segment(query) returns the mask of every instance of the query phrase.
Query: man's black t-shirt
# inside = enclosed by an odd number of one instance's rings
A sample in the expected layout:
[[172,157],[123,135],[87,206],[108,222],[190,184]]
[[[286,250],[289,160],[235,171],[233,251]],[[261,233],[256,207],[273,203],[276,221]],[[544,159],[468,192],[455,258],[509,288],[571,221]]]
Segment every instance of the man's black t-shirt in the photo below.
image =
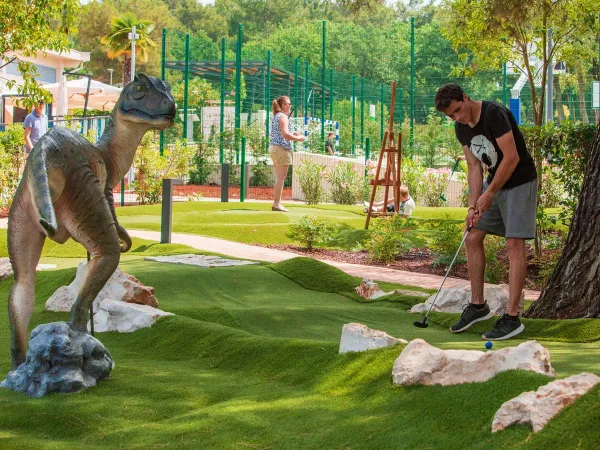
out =
[[503,158],[503,153],[495,140],[512,130],[519,158],[519,162],[510,177],[501,189],[513,188],[538,178],[534,162],[526,147],[525,141],[511,112],[505,107],[494,102],[483,101],[479,122],[472,128],[467,124],[455,122],[455,130],[457,138],[462,145],[468,146],[473,154],[481,161],[488,166],[489,175],[487,180],[490,184]]

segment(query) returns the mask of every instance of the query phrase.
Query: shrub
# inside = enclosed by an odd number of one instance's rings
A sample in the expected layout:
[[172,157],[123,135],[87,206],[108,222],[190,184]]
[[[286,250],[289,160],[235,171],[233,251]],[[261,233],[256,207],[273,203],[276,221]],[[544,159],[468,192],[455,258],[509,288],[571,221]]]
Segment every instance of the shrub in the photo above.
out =
[[402,228],[401,224],[405,222],[403,219],[385,217],[375,221],[369,239],[364,246],[368,252],[371,259],[389,264],[395,260],[396,258],[409,252],[412,247],[410,241],[403,237],[398,228]]
[[[434,236],[430,244],[430,248],[434,256],[433,266],[437,267],[441,266],[448,267],[452,261],[463,238],[463,231],[464,226],[448,219],[449,216],[446,216],[446,220],[431,224],[435,230]],[[464,246],[457,258],[455,265],[466,262],[465,251]]]
[[299,222],[290,224],[291,232],[290,237],[305,244],[306,248],[310,250],[312,249],[314,244],[324,244],[332,240],[333,229],[333,225],[326,220],[318,218],[315,216],[303,216]]
[[409,190],[411,197],[417,201],[422,202],[422,183],[426,169],[416,161],[409,158],[403,158],[401,166],[401,176],[402,184],[406,186]]
[[164,152],[163,156],[160,156],[159,149],[155,133],[148,132],[144,135],[134,157],[135,179],[132,184],[133,191],[137,194],[140,204],[152,204],[159,203],[161,199],[162,187],[162,178],[180,178],[186,174],[188,169],[190,159],[194,151],[192,146],[188,147],[185,142],[179,140],[170,145]]
[[320,203],[323,199],[324,195],[324,191],[321,182],[323,177],[326,175],[325,166],[313,162],[309,160],[303,160],[295,170],[302,190],[305,196],[305,200],[307,204],[311,205]]
[[331,192],[331,196],[334,203],[346,205],[353,205],[359,202],[363,196],[363,177],[357,173],[354,163],[350,162],[339,162],[333,169],[328,171],[326,176],[332,187]]
[[485,259],[486,263],[485,278],[485,282],[496,284],[501,282],[506,278],[507,272],[507,267],[504,261],[503,261],[498,258],[498,254],[505,248],[505,239],[492,235],[487,235],[485,241]]
[[268,165],[266,160],[257,161],[252,167],[252,172],[249,181],[249,186],[270,186],[273,184],[270,176],[272,172],[271,167]]
[[445,191],[449,180],[449,176],[451,172],[449,168],[443,168],[437,169],[429,168],[425,170],[424,178],[422,178],[421,197],[422,195],[421,202],[430,207],[440,207],[444,203],[441,196]]
[[16,190],[20,180],[19,172],[21,167],[24,166],[25,157],[24,150],[24,130],[22,124],[9,126],[4,132],[0,133],[0,209],[10,207]]
[[215,149],[210,147],[201,140],[197,146],[191,161],[191,168],[189,174],[189,183],[191,184],[202,185],[207,183],[208,179],[215,167],[216,162],[215,153]]

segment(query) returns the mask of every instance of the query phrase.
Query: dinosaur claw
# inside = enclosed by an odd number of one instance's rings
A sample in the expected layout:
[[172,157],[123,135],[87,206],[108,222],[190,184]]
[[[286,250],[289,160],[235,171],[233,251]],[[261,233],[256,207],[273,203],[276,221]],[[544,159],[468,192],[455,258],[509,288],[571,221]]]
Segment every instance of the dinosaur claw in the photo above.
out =
[[53,226],[44,219],[40,218],[39,222],[42,227],[46,230],[47,234],[49,237],[53,237],[56,233],[57,231],[56,227]]

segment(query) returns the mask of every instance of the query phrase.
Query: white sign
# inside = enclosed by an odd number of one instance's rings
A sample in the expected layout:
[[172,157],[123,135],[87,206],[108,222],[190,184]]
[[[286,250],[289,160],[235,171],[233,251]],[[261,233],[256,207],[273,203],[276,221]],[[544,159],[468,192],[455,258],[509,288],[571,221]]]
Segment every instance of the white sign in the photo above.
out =
[[370,117],[372,118],[376,118],[376,105],[372,104],[370,104],[369,107],[370,113]]
[[596,109],[600,109],[600,81],[595,81],[593,82],[592,95],[592,107]]

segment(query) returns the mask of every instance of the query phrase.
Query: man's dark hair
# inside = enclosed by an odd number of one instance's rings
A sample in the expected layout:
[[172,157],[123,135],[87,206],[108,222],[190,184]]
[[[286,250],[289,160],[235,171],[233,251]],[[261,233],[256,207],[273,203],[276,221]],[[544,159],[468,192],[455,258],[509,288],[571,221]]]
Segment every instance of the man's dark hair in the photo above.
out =
[[435,106],[438,111],[442,111],[448,108],[453,101],[464,101],[464,92],[460,86],[453,83],[449,83],[439,88],[436,94],[435,99]]

